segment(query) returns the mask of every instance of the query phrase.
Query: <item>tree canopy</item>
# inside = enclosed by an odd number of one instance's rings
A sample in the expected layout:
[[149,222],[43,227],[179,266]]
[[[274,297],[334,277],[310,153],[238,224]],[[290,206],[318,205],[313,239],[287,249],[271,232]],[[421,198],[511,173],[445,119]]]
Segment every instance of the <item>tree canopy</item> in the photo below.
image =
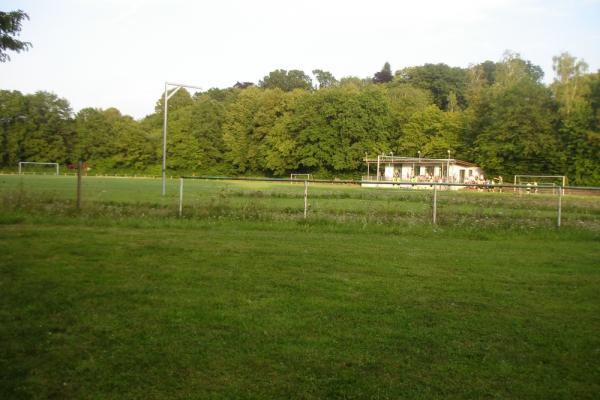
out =
[[468,86],[468,70],[457,67],[451,67],[445,64],[426,64],[422,66],[405,68],[396,73],[397,77],[402,81],[417,87],[428,90],[432,93],[434,103],[443,110],[447,110],[452,96],[460,107],[465,107],[466,103],[465,92]]
[[[514,174],[566,174],[572,184],[600,186],[600,72],[588,73],[586,63],[566,52],[554,57],[555,80],[549,86],[542,83],[542,69],[515,53],[507,52],[500,61],[487,61],[464,68],[433,64],[403,68],[388,80],[389,63],[373,78],[345,77],[338,79],[330,72],[318,69],[312,71],[318,87],[314,88],[310,77],[300,70],[274,70],[255,85],[245,81],[223,89],[214,88],[191,96],[184,88],[169,98],[168,168],[188,173],[223,174],[253,174],[284,176],[291,172],[306,172],[321,176],[359,177],[364,171],[363,156],[385,153],[408,156],[445,157],[449,149],[455,157],[480,164],[488,175],[503,175],[507,180]],[[159,172],[162,152],[163,96],[157,93],[155,113],[137,121],[113,108],[104,109],[84,108],[74,115],[67,101],[51,93],[41,92],[31,94],[2,90],[0,94],[0,167],[13,169],[18,161],[49,161],[67,163],[83,158],[97,171]]]
[[312,87],[312,79],[301,70],[293,70],[287,71],[283,69],[277,69],[279,70],[272,71],[259,82],[259,86],[266,89],[273,89],[278,88],[284,91],[290,91],[296,89],[301,89],[310,90]]
[[31,43],[19,40],[17,38],[20,34],[22,27],[22,21],[30,18],[23,10],[18,10],[16,11],[6,12],[0,11],[0,62],[10,61],[10,56],[6,51],[14,51],[18,53],[27,50],[32,46]]
[[392,81],[393,77],[390,64],[386,62],[381,70],[381,71],[375,73],[373,78],[373,82],[376,83],[386,83]]

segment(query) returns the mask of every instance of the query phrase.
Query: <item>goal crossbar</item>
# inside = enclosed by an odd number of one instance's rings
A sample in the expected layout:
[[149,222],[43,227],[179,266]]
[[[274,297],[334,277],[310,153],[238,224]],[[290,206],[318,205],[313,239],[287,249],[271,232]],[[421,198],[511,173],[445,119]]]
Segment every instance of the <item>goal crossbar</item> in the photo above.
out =
[[[551,188],[560,187],[562,192],[564,193],[564,189],[567,185],[567,177],[563,175],[529,175],[531,174],[524,175],[519,174],[514,176],[514,185],[522,184],[522,181],[526,181],[528,186],[529,185],[533,184],[534,189],[537,193],[537,187],[544,188]],[[560,180],[560,182],[548,182],[548,180],[553,180],[557,181]],[[521,189],[518,190],[521,192]]]
[[291,173],[290,176],[290,180],[293,185],[294,181],[311,181],[312,179],[312,174],[306,173]]
[[527,177],[542,178],[560,178],[562,179],[566,177],[563,175],[515,175],[515,178]]
[[562,186],[566,186],[567,180],[566,176],[562,175],[515,175],[514,178],[514,184],[516,185],[521,179],[522,178],[528,178],[547,179],[560,179],[562,184]]
[[19,162],[18,165],[18,173],[21,174],[22,174],[22,166],[26,164],[41,165],[51,165],[55,166],[56,170],[56,175],[59,175],[59,163],[53,162]]

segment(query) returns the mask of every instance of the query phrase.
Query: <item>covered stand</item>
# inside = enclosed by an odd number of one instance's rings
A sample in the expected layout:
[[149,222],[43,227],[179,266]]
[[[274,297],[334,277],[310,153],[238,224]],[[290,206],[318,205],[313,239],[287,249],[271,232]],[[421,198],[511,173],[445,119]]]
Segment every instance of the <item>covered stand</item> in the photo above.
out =
[[[369,158],[367,155],[364,159],[367,165],[368,176],[363,176],[363,181],[371,182],[392,183],[408,183],[421,182],[444,183],[477,183],[483,180],[483,172],[480,167],[472,163],[451,158],[438,158],[404,157],[389,155],[379,155],[375,158]],[[370,171],[377,171],[373,176]]]

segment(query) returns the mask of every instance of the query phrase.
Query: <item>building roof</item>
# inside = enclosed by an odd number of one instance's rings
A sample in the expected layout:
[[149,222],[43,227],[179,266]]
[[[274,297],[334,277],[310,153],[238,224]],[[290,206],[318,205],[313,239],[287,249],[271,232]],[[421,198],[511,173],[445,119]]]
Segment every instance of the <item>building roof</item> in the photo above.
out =
[[375,158],[370,158],[366,157],[362,160],[369,164],[377,164],[378,162],[381,164],[408,164],[431,165],[449,164],[454,165],[458,165],[468,167],[478,167],[476,164],[461,160],[450,158],[434,158],[412,157],[405,157],[395,156],[381,155]]

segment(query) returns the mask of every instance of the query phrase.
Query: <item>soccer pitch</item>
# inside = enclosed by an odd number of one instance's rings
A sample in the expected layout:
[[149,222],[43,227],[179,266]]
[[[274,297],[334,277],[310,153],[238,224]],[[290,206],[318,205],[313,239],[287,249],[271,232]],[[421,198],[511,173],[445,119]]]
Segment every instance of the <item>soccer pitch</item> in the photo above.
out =
[[184,218],[177,218],[178,181],[169,181],[168,197],[160,197],[160,181],[147,179],[85,178],[83,210],[73,211],[75,184],[73,177],[0,177],[0,253],[0,398],[9,398],[341,398],[593,398],[600,391],[598,361],[600,321],[599,206],[595,198],[565,196],[565,226],[554,228],[554,196],[518,196],[511,193],[440,193],[440,226],[430,225],[430,192],[365,189],[325,185],[310,185],[310,218],[302,220],[303,185],[232,182],[186,181]]

